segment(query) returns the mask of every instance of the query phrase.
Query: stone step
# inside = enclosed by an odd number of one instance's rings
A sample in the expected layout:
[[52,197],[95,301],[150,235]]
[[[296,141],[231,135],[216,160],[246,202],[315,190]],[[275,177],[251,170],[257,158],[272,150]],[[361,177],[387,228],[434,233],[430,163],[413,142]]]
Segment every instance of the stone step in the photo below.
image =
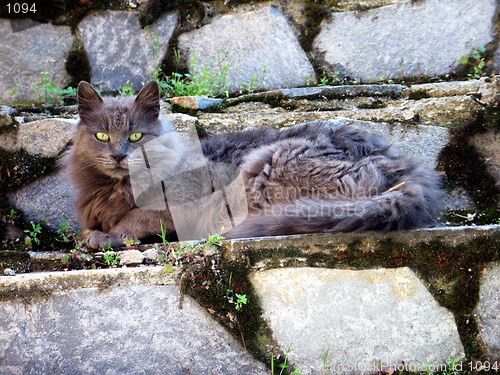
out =
[[[447,82],[407,86],[397,85],[352,85],[283,89],[251,94],[233,98],[212,100],[199,97],[175,98],[162,103],[162,115],[179,130],[195,127],[209,134],[215,134],[242,130],[262,126],[268,126],[278,129],[312,121],[327,121],[333,126],[346,125],[381,134],[396,148],[406,155],[419,159],[433,168],[438,167],[438,156],[450,139],[449,132],[459,124],[473,120],[475,112],[498,100],[500,80],[498,76],[494,78],[459,82]],[[52,118],[26,122],[20,117],[13,117],[13,110],[5,106],[2,110],[4,126],[0,145],[0,149],[12,152],[23,151],[34,157],[54,158],[61,154],[70,142],[71,131],[75,118]],[[48,218],[50,223],[56,227],[61,220],[68,220],[77,226],[77,217],[71,209],[72,196],[71,188],[60,173],[55,173],[9,194],[10,204],[25,213],[27,219],[38,221]],[[497,145],[498,132],[492,131],[482,134],[476,134],[470,142],[483,158],[492,176],[498,181],[499,165]],[[456,186],[448,192],[444,204],[444,212],[460,210],[474,213],[476,204],[460,186]],[[180,109],[192,111],[190,115],[172,112],[176,105]]]
[[[152,266],[59,272],[38,272],[0,277],[0,341],[1,373],[30,372],[58,374],[70,371],[75,374],[126,369],[131,373],[160,374],[206,373],[229,375],[270,373],[271,356],[275,356],[275,366],[287,356],[287,363],[305,374],[329,373],[358,375],[411,368],[423,371],[426,364],[440,370],[448,362],[469,353],[491,366],[500,354],[495,314],[500,307],[498,298],[500,273],[499,252],[500,225],[476,227],[442,228],[406,232],[309,235],[224,241],[221,248],[200,251],[187,268]],[[227,299],[236,292],[248,299],[238,311]],[[49,253],[41,263],[60,259],[61,253]],[[468,357],[462,365],[466,369],[477,364]],[[148,251],[152,246],[142,245],[138,251]]]

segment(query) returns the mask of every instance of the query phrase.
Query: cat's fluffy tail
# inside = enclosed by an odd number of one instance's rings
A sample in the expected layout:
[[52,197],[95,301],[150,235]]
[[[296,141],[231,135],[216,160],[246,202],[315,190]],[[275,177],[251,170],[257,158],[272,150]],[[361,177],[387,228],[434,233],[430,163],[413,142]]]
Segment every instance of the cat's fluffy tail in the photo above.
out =
[[387,191],[375,196],[349,199],[343,198],[336,200],[306,199],[299,199],[294,202],[272,206],[261,213],[248,216],[241,224],[224,234],[226,238],[236,238],[298,234],[325,232],[329,233],[374,230],[386,231],[397,230],[404,230],[430,226],[436,223],[442,195],[437,174],[432,173],[431,177],[427,175],[424,183],[402,181]]

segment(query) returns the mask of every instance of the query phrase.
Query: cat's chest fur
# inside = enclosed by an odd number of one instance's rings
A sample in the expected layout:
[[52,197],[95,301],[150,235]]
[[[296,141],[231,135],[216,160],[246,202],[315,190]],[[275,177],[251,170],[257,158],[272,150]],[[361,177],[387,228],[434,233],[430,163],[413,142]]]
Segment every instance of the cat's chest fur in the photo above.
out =
[[107,232],[123,218],[135,205],[128,178],[111,183],[97,186],[93,191],[89,191],[78,199],[77,204],[77,209],[80,213],[83,225],[87,228],[94,229],[98,229]]

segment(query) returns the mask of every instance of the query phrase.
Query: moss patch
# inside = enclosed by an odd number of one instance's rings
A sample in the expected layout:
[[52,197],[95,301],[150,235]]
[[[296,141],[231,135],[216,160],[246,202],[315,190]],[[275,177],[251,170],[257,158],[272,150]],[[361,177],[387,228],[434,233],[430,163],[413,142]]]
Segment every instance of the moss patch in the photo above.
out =
[[500,232],[468,234],[451,231],[446,234],[430,232],[412,232],[412,237],[404,232],[397,232],[385,235],[373,233],[358,234],[354,236],[349,234],[300,236],[296,238],[286,238],[282,240],[268,239],[247,243],[241,250],[245,253],[252,268],[263,269],[282,267],[317,267],[343,269],[362,269],[408,267],[417,273],[437,301],[453,313],[466,354],[470,358],[486,358],[475,320],[472,314],[479,297],[479,280],[486,263],[500,260]]
[[500,217],[500,209],[498,205],[500,198],[500,190],[496,185],[495,179],[489,172],[484,157],[471,143],[472,137],[478,134],[483,134],[490,130],[500,132],[500,107],[493,107],[477,113],[472,121],[450,128],[450,143],[443,148],[438,158],[438,168],[446,172],[446,185],[457,186],[462,186],[474,201],[479,211],[479,215],[471,223],[477,224],[496,223]]
[[87,55],[84,49],[82,41],[80,39],[76,39],[72,47],[69,52],[67,57],[65,66],[67,71],[70,76],[69,86],[77,87],[80,81],[84,81],[91,82],[91,69],[90,64],[88,60]]
[[[0,214],[3,219],[10,214],[10,209],[6,195],[8,193],[16,190],[45,175],[47,175],[55,171],[55,163],[53,158],[38,157],[30,155],[23,150],[16,153],[12,153],[4,150],[0,150]],[[0,220],[0,233],[5,234],[5,220]]]
[[[244,258],[230,261],[219,253],[205,257],[202,262],[188,266],[181,277],[181,290],[196,299],[211,315],[217,321],[229,330],[232,335],[248,350],[258,359],[265,363],[270,364],[269,351],[284,359],[284,355],[272,337],[272,333],[266,322],[262,318],[262,310],[255,292],[249,280],[249,269]],[[230,296],[245,295],[248,303],[242,305],[241,309],[237,309],[235,304],[230,302]]]

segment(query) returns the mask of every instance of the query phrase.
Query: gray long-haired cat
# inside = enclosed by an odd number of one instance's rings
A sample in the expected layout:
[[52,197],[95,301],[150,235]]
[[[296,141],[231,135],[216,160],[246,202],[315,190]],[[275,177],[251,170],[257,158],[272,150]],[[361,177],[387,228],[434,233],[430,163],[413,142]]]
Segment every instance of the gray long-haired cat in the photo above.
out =
[[[380,137],[366,132],[345,128],[334,128],[325,123],[309,123],[280,131],[264,128],[210,137],[202,141],[201,148],[208,164],[229,163],[239,167],[244,184],[248,206],[248,215],[240,224],[224,233],[225,238],[235,238],[321,232],[342,232],[366,230],[399,230],[428,226],[435,223],[441,197],[440,180],[436,172],[418,163],[401,156]],[[74,144],[64,158],[63,163],[76,189],[76,206],[88,245],[94,248],[103,247],[107,244],[122,245],[125,238],[143,238],[160,233],[161,224],[174,239],[176,230],[170,210],[149,210],[138,207],[132,193],[129,171],[129,165],[133,151],[169,131],[159,117],[159,88],[155,82],[148,83],[136,97],[103,98],[87,83],[81,82],[78,88],[78,110],[80,118],[74,139]],[[161,154],[167,163],[181,163],[183,151],[175,137],[172,142],[165,144],[165,152]],[[179,186],[178,195],[189,194],[189,189]]]

